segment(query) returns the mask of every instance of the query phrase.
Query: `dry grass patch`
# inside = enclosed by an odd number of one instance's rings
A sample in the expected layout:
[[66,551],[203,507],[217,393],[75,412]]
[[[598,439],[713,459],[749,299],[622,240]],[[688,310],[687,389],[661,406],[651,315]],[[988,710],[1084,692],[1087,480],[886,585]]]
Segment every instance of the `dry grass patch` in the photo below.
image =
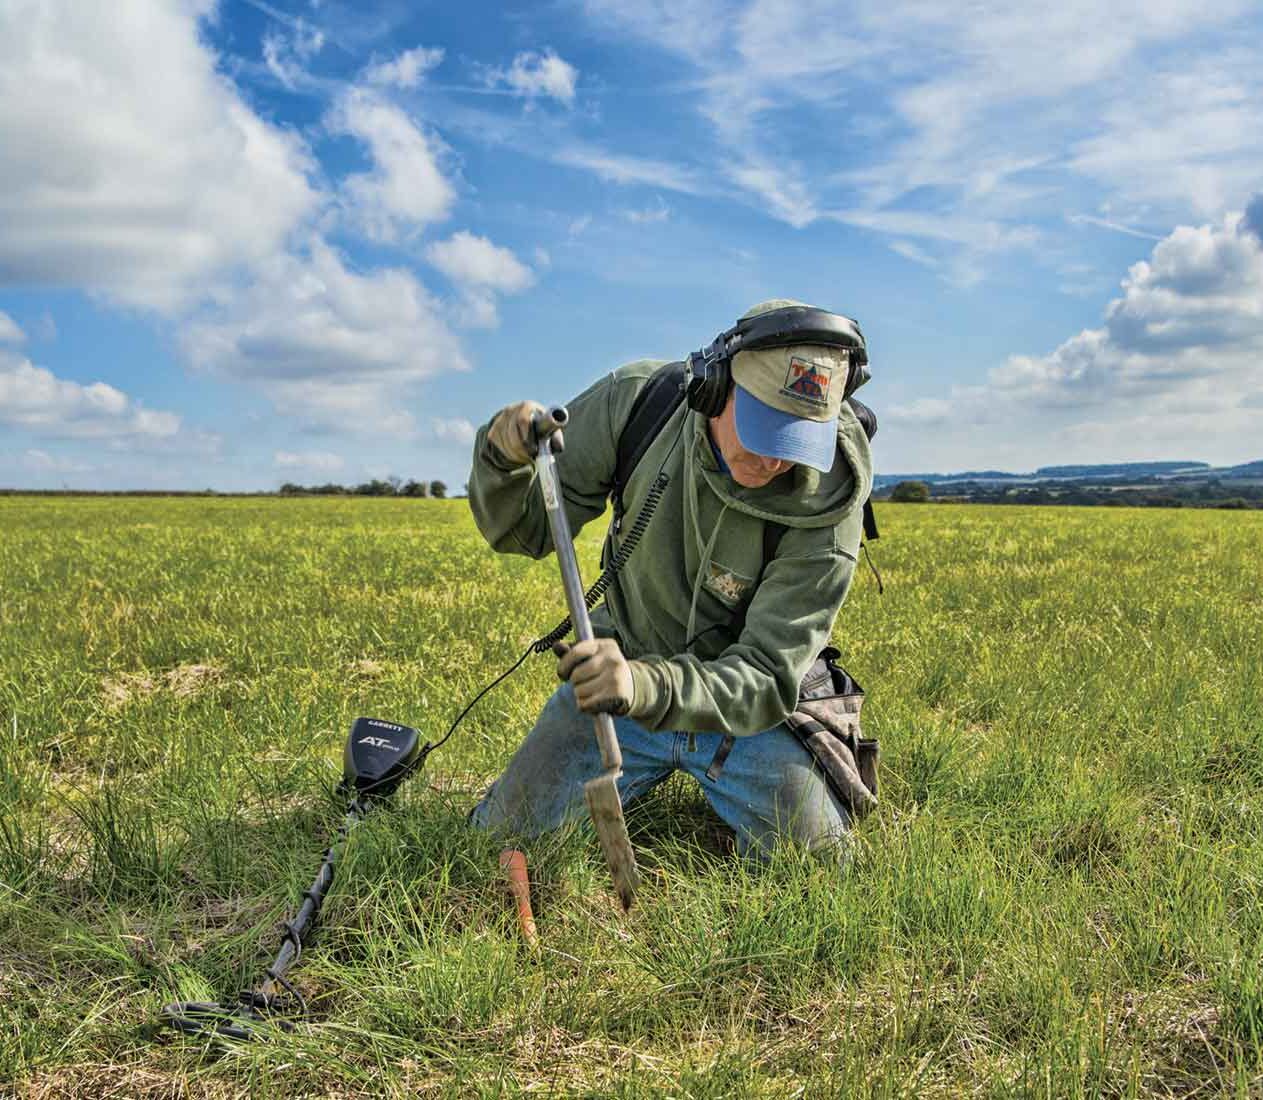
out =
[[178,699],[189,698],[213,686],[223,679],[223,668],[213,664],[185,664],[160,672],[147,672],[121,673],[103,679],[101,693],[107,709],[118,710],[137,700],[144,699],[160,692],[166,692]]
[[250,1088],[222,1083],[197,1080],[142,1066],[107,1063],[84,1063],[37,1073],[11,1093],[0,1093],[18,1100],[134,1100],[183,1100],[196,1097],[201,1100],[236,1100],[250,1096]]
[[348,670],[353,676],[367,680],[379,680],[387,674],[387,668],[383,663],[370,658],[360,658],[349,663]]

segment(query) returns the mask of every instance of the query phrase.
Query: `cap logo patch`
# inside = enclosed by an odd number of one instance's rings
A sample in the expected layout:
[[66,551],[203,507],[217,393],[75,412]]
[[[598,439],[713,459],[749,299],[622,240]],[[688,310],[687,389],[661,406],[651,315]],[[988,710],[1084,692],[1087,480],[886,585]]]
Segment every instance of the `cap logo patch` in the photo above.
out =
[[829,393],[833,370],[831,365],[814,363],[797,357],[792,357],[781,393],[823,407],[828,405]]

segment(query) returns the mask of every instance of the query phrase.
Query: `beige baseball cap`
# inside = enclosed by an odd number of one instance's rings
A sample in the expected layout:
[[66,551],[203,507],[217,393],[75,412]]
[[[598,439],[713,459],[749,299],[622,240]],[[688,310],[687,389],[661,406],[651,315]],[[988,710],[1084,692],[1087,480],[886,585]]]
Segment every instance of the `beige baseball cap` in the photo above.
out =
[[[738,438],[746,449],[762,455],[807,465],[826,473],[831,469],[836,453],[837,418],[846,392],[850,366],[850,355],[846,348],[804,344],[740,351],[733,357],[731,370],[735,386],[735,421]],[[777,309],[804,304],[779,298],[753,307],[742,319]]]

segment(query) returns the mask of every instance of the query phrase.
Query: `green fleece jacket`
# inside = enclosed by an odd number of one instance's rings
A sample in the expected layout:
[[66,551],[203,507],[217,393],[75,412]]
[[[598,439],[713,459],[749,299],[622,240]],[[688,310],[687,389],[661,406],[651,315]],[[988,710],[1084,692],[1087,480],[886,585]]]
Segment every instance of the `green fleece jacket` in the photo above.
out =
[[[616,636],[632,667],[637,718],[646,729],[751,734],[776,726],[794,709],[801,679],[827,640],[852,578],[862,532],[862,507],[872,485],[871,451],[863,428],[845,402],[839,418],[837,459],[827,475],[798,464],[762,488],[745,489],[720,469],[709,441],[706,419],[682,403],[637,466],[624,495],[626,516],[621,537],[625,539],[660,469],[671,478],[643,538],[591,617],[597,636]],[[564,452],[556,459],[572,532],[605,513],[616,461],[616,445],[638,393],[662,362],[643,360],[620,367],[570,402]],[[478,529],[495,550],[541,558],[552,550],[551,533],[533,465],[510,470],[487,440],[489,423],[478,431],[468,494]],[[763,527],[770,519],[786,528],[771,562],[763,563]],[[617,552],[620,536],[608,534],[602,560]]]

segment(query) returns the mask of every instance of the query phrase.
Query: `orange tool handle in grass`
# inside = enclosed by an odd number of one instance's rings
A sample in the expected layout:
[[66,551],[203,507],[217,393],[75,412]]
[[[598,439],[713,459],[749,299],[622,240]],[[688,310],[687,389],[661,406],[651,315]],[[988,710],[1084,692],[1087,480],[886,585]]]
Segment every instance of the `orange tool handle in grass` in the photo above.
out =
[[516,903],[517,914],[524,938],[529,945],[533,947],[538,945],[538,934],[531,905],[529,881],[525,856],[519,849],[505,849],[500,853],[499,860],[500,867],[505,874],[510,891]]

